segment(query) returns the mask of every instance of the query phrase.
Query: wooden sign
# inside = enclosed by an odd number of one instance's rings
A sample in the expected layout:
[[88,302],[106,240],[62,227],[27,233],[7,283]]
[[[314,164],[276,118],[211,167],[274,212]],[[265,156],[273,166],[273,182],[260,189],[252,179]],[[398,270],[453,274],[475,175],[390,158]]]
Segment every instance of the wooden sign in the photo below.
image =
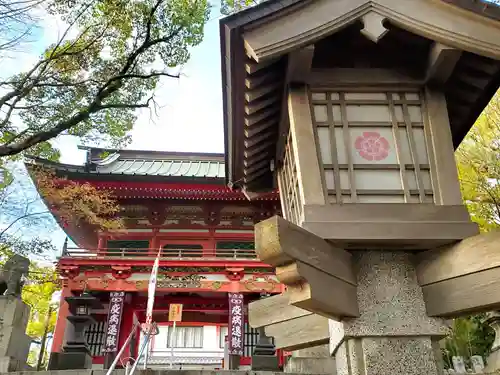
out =
[[243,343],[244,335],[244,327],[243,323],[244,319],[244,303],[243,294],[239,293],[228,293],[229,301],[229,327],[228,333],[229,345],[229,354],[243,356],[244,341]]
[[118,343],[121,320],[123,309],[123,305],[125,296],[125,292],[110,292],[110,300],[106,333],[104,344],[104,353],[112,353],[118,351]]
[[183,305],[181,304],[170,304],[169,307],[169,321],[174,322],[180,322],[182,319],[182,313]]

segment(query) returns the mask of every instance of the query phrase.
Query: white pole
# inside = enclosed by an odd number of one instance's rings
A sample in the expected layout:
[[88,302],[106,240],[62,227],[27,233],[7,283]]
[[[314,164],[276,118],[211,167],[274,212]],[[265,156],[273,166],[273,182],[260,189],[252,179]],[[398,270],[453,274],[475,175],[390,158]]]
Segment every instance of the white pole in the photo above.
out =
[[139,352],[137,358],[132,367],[129,375],[133,375],[138,364],[140,359],[144,353],[144,351],[151,337],[153,330],[154,329],[156,333],[156,323],[153,323],[149,328],[149,330],[145,339],[144,343],[142,344]]
[[143,365],[143,369],[146,370],[147,368],[148,361],[150,350],[150,343],[151,341],[150,338],[147,342],[145,356]]
[[176,321],[174,321],[172,330],[170,342],[171,350],[170,366],[171,370],[173,368],[174,356],[174,344],[176,341]]
[[111,375],[122,355],[125,349],[129,344],[131,340],[135,333],[138,323],[134,323],[134,324],[130,333],[128,337],[122,347],[116,355],[116,356],[106,374],[107,375]]

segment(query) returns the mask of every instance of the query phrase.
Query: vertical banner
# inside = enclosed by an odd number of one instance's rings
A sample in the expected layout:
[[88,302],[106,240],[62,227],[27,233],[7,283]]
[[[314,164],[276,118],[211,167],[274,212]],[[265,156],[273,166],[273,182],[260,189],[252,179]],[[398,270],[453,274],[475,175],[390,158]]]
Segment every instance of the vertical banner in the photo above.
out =
[[146,329],[149,331],[152,320],[153,310],[155,295],[157,280],[159,265],[159,261],[161,253],[161,248],[160,248],[154,263],[152,270],[148,287],[148,296],[146,314],[146,323],[145,321]]
[[229,354],[243,356],[244,338],[244,309],[243,294],[239,293],[228,293],[229,301],[229,325],[228,329],[229,347]]
[[108,316],[104,350],[102,350],[106,353],[112,353],[118,351],[118,341],[124,302],[125,292],[110,292],[110,300]]

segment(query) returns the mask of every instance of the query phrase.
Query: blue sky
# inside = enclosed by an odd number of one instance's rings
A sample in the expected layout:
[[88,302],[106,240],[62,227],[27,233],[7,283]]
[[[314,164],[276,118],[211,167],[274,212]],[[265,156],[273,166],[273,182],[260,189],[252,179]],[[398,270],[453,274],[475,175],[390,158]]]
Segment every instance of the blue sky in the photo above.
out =
[[[173,151],[223,152],[222,88],[221,83],[219,33],[220,6],[219,1],[213,1],[214,5],[210,15],[210,19],[205,28],[204,42],[191,50],[191,58],[182,70],[180,79],[164,78],[156,91],[155,98],[160,108],[155,116],[149,111],[143,109],[132,132],[132,143],[128,148],[150,150]],[[21,51],[9,58],[0,60],[2,71],[0,75],[5,77],[30,68],[46,46],[57,39],[65,25],[50,17],[44,17],[39,26],[31,35],[32,42]],[[77,149],[79,142],[75,137],[64,136],[55,140],[55,144],[62,151],[61,162],[81,165],[85,159],[85,152]],[[60,229],[53,231],[44,231],[38,235],[51,238],[57,248],[61,248],[65,237],[64,232]]]

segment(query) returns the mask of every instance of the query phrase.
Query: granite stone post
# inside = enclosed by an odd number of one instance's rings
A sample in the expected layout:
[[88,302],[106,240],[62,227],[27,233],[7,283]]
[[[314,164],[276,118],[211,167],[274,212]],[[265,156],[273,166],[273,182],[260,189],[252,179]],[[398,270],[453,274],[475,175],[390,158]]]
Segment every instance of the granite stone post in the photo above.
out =
[[285,372],[290,373],[323,374],[336,375],[336,369],[335,360],[330,354],[328,345],[321,345],[319,346],[297,350],[292,352],[292,355],[285,366]]
[[492,372],[500,370],[500,311],[493,311],[488,314],[486,321],[489,325],[495,332],[495,339],[492,345],[491,352],[486,361],[487,363],[485,368],[485,372]]
[[357,279],[357,297],[361,316],[340,321],[330,321],[330,349],[335,357],[338,375],[443,375],[443,366],[438,341],[449,333],[449,328],[444,319],[427,317],[422,291],[418,283],[412,254],[404,251],[353,251],[353,257]]
[[32,339],[26,333],[26,328],[29,320],[30,308],[19,298],[11,296],[0,296],[0,372],[9,372],[26,370],[30,368],[26,363]]

